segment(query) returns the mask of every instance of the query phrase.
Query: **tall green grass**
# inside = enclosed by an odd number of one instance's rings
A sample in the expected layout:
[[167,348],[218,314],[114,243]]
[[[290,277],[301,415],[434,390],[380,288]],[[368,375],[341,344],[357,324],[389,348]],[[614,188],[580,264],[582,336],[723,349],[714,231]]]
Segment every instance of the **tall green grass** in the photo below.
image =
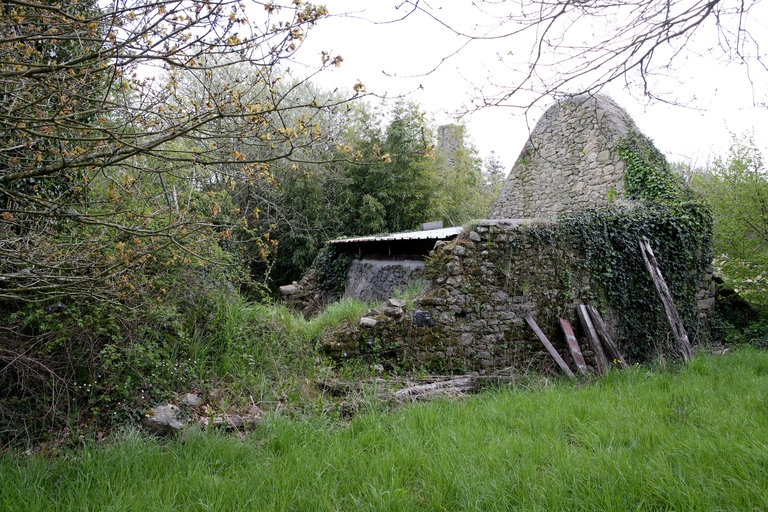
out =
[[314,378],[323,365],[318,365],[317,341],[320,333],[327,327],[336,325],[343,321],[355,321],[370,305],[361,301],[346,299],[330,305],[319,315],[307,321],[300,314],[283,305],[248,303],[244,301],[235,301],[219,305],[215,312],[216,328],[200,347],[199,363],[218,390],[225,392],[232,403],[271,402],[284,399],[302,385],[300,381]]
[[321,415],[301,422],[273,416],[242,440],[215,433],[192,432],[173,440],[156,440],[131,432],[97,446],[89,443],[50,460],[9,453],[0,460],[0,510],[42,510],[248,510],[377,510],[397,511],[430,510],[736,510],[768,510],[768,353],[745,347],[727,356],[700,355],[685,368],[651,369],[640,367],[613,373],[592,384],[573,385],[564,381],[529,389],[496,389],[462,400],[413,405],[388,413],[374,406],[347,424],[336,424]]

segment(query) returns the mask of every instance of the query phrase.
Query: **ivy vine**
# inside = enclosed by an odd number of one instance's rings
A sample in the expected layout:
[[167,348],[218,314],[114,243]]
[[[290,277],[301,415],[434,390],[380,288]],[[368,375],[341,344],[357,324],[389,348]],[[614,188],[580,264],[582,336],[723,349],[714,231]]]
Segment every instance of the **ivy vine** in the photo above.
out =
[[642,134],[635,131],[630,131],[627,136],[620,139],[613,147],[627,166],[624,176],[628,199],[648,201],[685,201],[693,198],[691,193],[678,177],[671,170],[665,155],[656,148],[651,139]]
[[316,271],[318,290],[326,297],[340,297],[344,292],[349,265],[352,259],[350,254],[339,251],[335,244],[326,244],[324,248],[320,250],[311,267]]
[[533,225],[508,242],[514,254],[516,242],[525,240],[543,247],[561,246],[567,249],[571,260],[558,270],[558,278],[567,296],[572,287],[570,271],[581,266],[588,274],[593,284],[589,296],[582,296],[579,300],[602,306],[610,306],[621,319],[617,338],[626,356],[635,361],[647,359],[657,353],[667,338],[669,328],[663,314],[663,307],[645,266],[639,246],[640,237],[645,236],[650,240],[664,276],[690,337],[695,341],[703,331],[699,316],[697,293],[700,287],[700,278],[708,271],[712,257],[712,218],[707,208],[701,202],[652,202],[631,205],[618,204],[605,208],[580,211],[562,215],[556,223]]

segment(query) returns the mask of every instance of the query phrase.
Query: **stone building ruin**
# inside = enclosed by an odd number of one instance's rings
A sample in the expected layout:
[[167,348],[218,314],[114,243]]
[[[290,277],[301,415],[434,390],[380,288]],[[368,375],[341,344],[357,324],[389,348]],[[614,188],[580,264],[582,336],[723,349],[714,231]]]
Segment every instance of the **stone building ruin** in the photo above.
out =
[[[644,328],[658,333],[661,319],[654,301],[658,302],[647,273],[634,267],[616,283],[604,281],[607,270],[592,264],[603,256],[579,236],[578,223],[603,225],[608,237],[620,230],[635,230],[631,236],[616,236],[619,241],[637,249],[637,234],[655,229],[670,240],[653,239],[661,265],[674,259],[677,241],[687,244],[691,258],[675,261],[677,275],[685,277],[669,285],[678,294],[681,312],[694,341],[708,336],[708,318],[714,307],[714,287],[707,233],[697,238],[688,236],[673,215],[692,215],[683,206],[673,211],[627,200],[626,166],[617,149],[617,142],[639,131],[626,112],[604,95],[575,97],[550,107],[539,121],[525,145],[488,217],[464,228],[456,238],[438,241],[426,261],[430,284],[410,308],[396,299],[367,313],[356,325],[345,325],[322,336],[323,349],[335,359],[370,358],[397,368],[423,368],[446,373],[467,372],[492,373],[509,367],[530,368],[548,360],[538,339],[523,320],[530,314],[548,337],[562,351],[565,344],[557,320],[564,317],[577,327],[575,311],[579,304],[593,303],[601,309],[611,334],[630,360],[642,360],[671,350],[656,339],[643,338]],[[615,288],[625,285],[645,290],[640,297],[628,297],[621,307],[612,305],[623,294],[636,293]],[[594,366],[594,355],[585,349],[586,360]],[[577,222],[568,220],[568,215],[587,215]]]

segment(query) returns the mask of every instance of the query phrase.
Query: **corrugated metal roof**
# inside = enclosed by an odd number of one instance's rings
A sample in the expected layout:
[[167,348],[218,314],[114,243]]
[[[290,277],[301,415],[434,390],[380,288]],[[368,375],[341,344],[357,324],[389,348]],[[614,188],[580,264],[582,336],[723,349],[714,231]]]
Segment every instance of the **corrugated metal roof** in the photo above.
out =
[[386,235],[362,237],[328,241],[333,244],[347,243],[359,243],[385,241],[408,240],[447,239],[457,235],[463,231],[463,227],[451,227],[439,229],[390,234]]

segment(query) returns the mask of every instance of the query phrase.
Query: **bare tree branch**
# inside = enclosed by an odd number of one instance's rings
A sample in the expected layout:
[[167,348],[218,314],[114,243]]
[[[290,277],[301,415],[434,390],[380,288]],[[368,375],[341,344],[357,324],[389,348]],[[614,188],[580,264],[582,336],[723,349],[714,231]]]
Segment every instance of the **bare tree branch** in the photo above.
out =
[[[755,87],[754,73],[768,71],[758,38],[765,29],[753,15],[757,0],[633,0],[620,2],[609,0],[521,0],[514,2],[479,0],[471,4],[490,24],[472,30],[447,22],[445,16],[421,0],[404,0],[400,7],[408,9],[406,17],[417,13],[425,15],[463,40],[461,46],[423,73],[430,74],[473,42],[507,40],[513,45],[520,43],[529,49],[525,59],[513,61],[505,56],[499,56],[516,77],[514,85],[499,81],[477,86],[476,109],[492,106],[512,106],[526,109],[543,98],[595,93],[610,83],[618,81],[652,101],[679,103],[679,99],[658,88],[658,78],[674,77],[687,58],[696,54],[697,48],[717,56],[724,62],[736,62],[746,66],[747,80]],[[715,37],[708,45],[703,39]]]

